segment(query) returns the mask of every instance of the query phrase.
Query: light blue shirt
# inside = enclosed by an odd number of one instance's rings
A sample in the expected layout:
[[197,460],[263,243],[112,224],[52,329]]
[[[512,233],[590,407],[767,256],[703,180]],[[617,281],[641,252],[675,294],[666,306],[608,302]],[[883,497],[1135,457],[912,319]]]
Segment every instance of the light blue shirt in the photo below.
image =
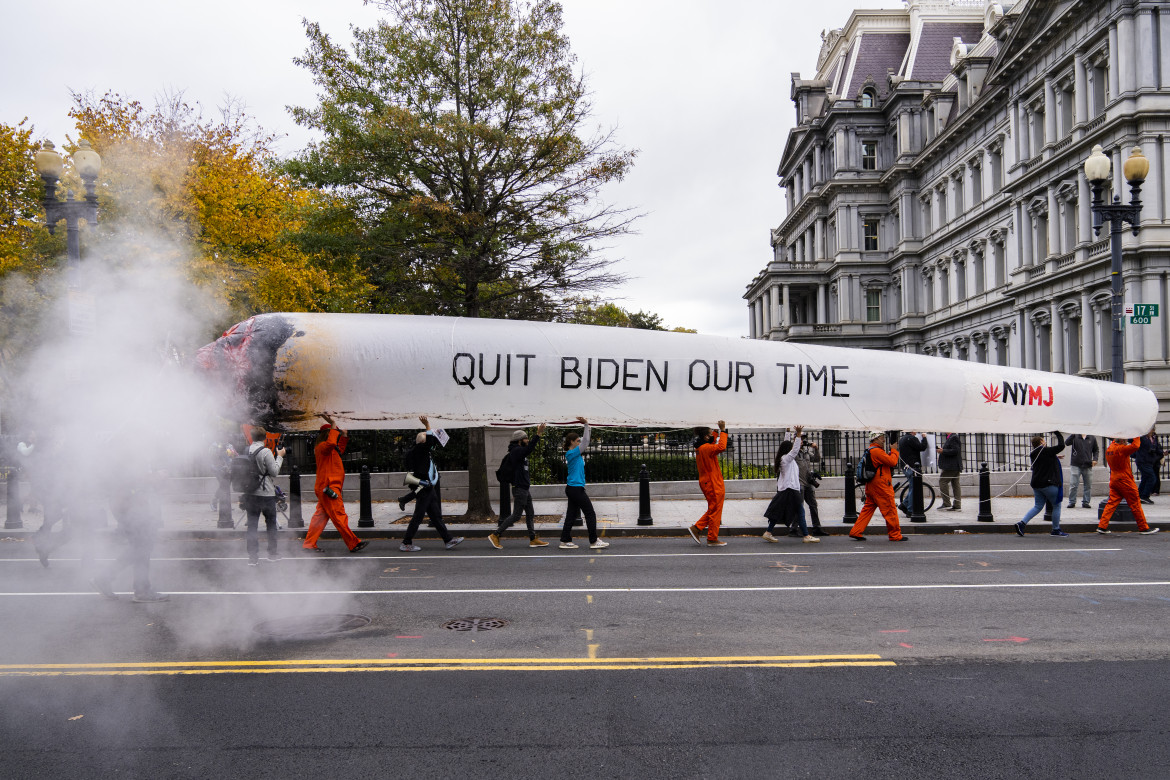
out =
[[565,452],[567,467],[567,486],[585,487],[585,482],[583,452],[588,448],[590,427],[585,425],[581,440],[577,446]]

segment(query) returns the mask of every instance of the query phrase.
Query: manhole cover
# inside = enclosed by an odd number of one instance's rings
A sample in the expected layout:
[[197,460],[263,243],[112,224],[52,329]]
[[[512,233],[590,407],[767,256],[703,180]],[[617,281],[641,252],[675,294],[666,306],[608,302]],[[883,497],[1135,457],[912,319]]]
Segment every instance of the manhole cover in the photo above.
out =
[[371,619],[365,616],[349,614],[322,614],[298,616],[271,620],[260,623],[254,629],[258,634],[271,639],[302,639],[322,637],[363,628],[371,623]]
[[468,631],[472,632],[487,631],[505,626],[507,622],[506,620],[497,618],[465,618],[448,621],[444,624],[444,628],[456,631]]

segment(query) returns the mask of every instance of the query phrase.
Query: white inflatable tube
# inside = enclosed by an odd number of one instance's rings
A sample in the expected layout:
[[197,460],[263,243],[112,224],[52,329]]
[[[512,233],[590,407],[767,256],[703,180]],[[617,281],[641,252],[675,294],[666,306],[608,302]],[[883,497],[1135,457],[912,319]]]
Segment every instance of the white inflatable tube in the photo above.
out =
[[238,325],[198,354],[201,367],[228,379],[249,408],[240,414],[279,430],[315,429],[323,412],[354,429],[415,428],[419,415],[427,415],[435,426],[454,427],[570,422],[581,415],[594,424],[642,426],[706,426],[721,418],[736,429],[802,425],[817,429],[860,429],[1006,433],[1061,431],[1130,438],[1151,430],[1159,405],[1148,389],[1056,374],[900,353],[629,329],[531,322],[417,316],[297,313],[260,315]]

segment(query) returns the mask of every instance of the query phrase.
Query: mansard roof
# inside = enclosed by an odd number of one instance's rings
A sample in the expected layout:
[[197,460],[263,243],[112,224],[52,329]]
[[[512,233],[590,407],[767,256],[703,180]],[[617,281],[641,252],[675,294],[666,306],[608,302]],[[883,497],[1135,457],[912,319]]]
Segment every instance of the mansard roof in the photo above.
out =
[[931,21],[925,21],[912,54],[913,59],[907,63],[904,71],[900,74],[903,78],[924,82],[942,82],[951,71],[951,55],[954,38],[958,38],[965,43],[972,44],[977,43],[982,37],[985,26],[981,23],[970,23]]
[[851,55],[849,65],[849,81],[844,84],[842,98],[849,100],[856,99],[867,79],[872,79],[876,84],[879,97],[883,99],[888,96],[889,91],[887,75],[890,70],[896,71],[904,59],[912,36],[908,33],[883,33],[866,31],[861,33]]

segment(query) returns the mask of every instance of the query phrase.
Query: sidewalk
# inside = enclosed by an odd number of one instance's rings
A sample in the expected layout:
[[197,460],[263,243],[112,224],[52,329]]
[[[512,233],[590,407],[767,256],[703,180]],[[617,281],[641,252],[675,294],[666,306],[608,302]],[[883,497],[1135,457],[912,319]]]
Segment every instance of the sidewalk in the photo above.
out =
[[[688,536],[687,528],[706,511],[706,501],[689,499],[656,499],[651,502],[652,525],[638,525],[639,501],[627,499],[603,499],[592,501],[598,516],[599,533],[603,536]],[[978,500],[965,499],[961,511],[946,511],[936,508],[926,513],[927,523],[911,523],[904,514],[899,519],[905,535],[951,533],[1014,533],[1013,525],[1033,506],[1033,498],[1003,497],[992,500],[993,522],[977,522]],[[163,534],[176,537],[243,536],[244,528],[243,511],[233,506],[234,529],[217,529],[218,513],[206,503],[180,502],[165,504]],[[763,515],[769,499],[728,499],[724,505],[721,537],[759,536],[768,524]],[[374,528],[359,528],[359,503],[346,501],[351,526],[363,539],[401,538],[406,525],[394,522],[410,515],[413,505],[401,512],[396,502],[376,502],[372,505]],[[1069,533],[1094,532],[1101,497],[1094,497],[1092,509],[1062,507],[1061,526]],[[459,524],[458,518],[466,509],[466,502],[450,501],[443,504],[444,516],[453,535],[484,538],[495,527],[488,524]],[[542,517],[563,517],[565,501],[539,500],[534,502],[538,534],[547,539],[558,539],[562,522],[538,522]],[[842,522],[845,500],[829,498],[818,500],[822,527],[832,535],[845,535],[850,527]],[[1170,529],[1170,496],[1155,496],[1155,504],[1143,507],[1151,525]],[[24,511],[24,529],[4,529],[3,536],[22,537],[41,527],[40,511]],[[878,538],[884,535],[884,523],[879,512],[870,523],[866,534]],[[1110,528],[1117,532],[1136,532],[1135,523],[1119,521],[1123,515],[1119,510]],[[1047,533],[1050,528],[1039,515],[1029,523],[1029,534]],[[526,531],[522,520],[509,530],[509,537],[522,539]],[[435,539],[438,535],[424,523],[416,538]],[[305,503],[302,514],[306,525],[312,514],[314,503]],[[585,528],[574,528],[574,537],[584,537]],[[324,538],[337,538],[330,524]],[[280,525],[286,527],[285,517],[279,516]],[[302,536],[303,529],[293,529]]]

